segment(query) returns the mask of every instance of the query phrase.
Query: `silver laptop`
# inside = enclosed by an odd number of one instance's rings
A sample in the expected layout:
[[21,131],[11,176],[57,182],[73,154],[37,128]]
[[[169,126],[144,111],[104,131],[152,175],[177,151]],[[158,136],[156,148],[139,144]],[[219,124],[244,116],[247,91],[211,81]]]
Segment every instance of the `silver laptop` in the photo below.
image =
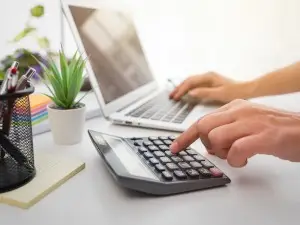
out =
[[195,105],[184,102],[177,102],[169,99],[169,90],[165,87],[161,87],[153,75],[148,63],[133,19],[127,12],[111,6],[104,6],[99,3],[89,4],[82,0],[80,4],[78,0],[74,4],[73,1],[63,1],[62,3],[65,15],[67,19],[79,49],[85,55],[89,56],[89,60],[87,64],[87,70],[92,87],[95,93],[101,109],[103,116],[114,123],[135,126],[168,130],[181,132],[185,130],[200,117],[213,110],[215,108],[199,105]]

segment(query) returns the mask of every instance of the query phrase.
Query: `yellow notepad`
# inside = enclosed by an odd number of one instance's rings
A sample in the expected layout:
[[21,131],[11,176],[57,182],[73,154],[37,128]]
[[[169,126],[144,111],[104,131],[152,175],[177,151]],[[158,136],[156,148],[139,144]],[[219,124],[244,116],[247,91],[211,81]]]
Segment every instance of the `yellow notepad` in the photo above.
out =
[[49,153],[39,153],[35,155],[36,175],[34,179],[24,186],[9,192],[4,193],[0,195],[0,203],[2,203],[21,208],[28,209],[68,180],[75,175],[85,168],[85,163],[77,159],[70,157],[49,154]]

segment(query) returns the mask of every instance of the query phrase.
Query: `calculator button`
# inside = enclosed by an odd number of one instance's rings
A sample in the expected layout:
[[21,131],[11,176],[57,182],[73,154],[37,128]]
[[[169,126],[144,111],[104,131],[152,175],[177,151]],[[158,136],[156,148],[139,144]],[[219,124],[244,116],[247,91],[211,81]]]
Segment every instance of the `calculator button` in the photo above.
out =
[[144,146],[148,146],[153,145],[152,142],[148,141],[144,141],[143,144]]
[[154,145],[150,145],[149,147],[148,145],[148,148],[151,152],[160,150],[155,146]]
[[132,143],[136,146],[140,146],[140,144],[141,143],[137,142]]
[[185,162],[180,162],[179,164],[178,162],[179,167],[183,169],[188,169],[192,167],[187,163]]
[[147,149],[144,147],[139,147],[138,150],[141,154],[142,153],[147,152]]
[[186,150],[186,152],[190,155],[197,155],[198,154],[195,150],[189,149],[191,150]]
[[153,155],[151,153],[147,152],[145,152],[144,155],[145,158],[148,159],[153,157]]
[[179,170],[175,170],[174,173],[175,176],[180,179],[186,179],[187,177],[187,176],[183,171]]
[[162,152],[160,151],[155,151],[153,154],[157,157],[162,157],[166,155]]
[[160,164],[156,164],[155,167],[156,170],[160,172],[164,171],[165,169],[165,167],[164,166]]
[[168,137],[163,136],[161,136],[159,137],[158,138],[163,141],[165,140],[168,140]]
[[157,137],[149,137],[148,139],[151,141],[157,140]]
[[158,146],[161,150],[166,151],[170,149],[165,145],[160,145]]
[[183,156],[183,159],[188,162],[194,161],[194,158],[190,156]]
[[210,168],[210,171],[213,177],[222,177],[223,176],[223,172],[219,170],[220,169],[213,167],[215,168]]
[[159,145],[163,145],[164,143],[163,142],[159,140],[157,140],[153,141],[154,144]]
[[162,174],[163,178],[169,181],[173,179],[172,175],[167,171],[163,171]]
[[175,164],[173,163],[167,163],[166,166],[169,170],[175,170],[180,168]]
[[177,163],[178,162],[183,162],[183,161],[180,157],[176,156],[172,156],[171,158],[173,161]]
[[187,170],[186,171],[186,172],[188,175],[189,176],[192,178],[198,178],[199,177],[199,173],[195,170],[193,169],[189,169]]
[[174,154],[170,151],[165,151],[165,154],[168,156],[173,156]]
[[184,151],[182,151],[178,153],[180,156],[186,156],[188,154]]
[[174,136],[169,136],[169,138],[168,136],[169,140],[173,141],[177,138]]
[[164,144],[168,145],[168,146],[172,144],[173,142],[169,140],[164,140],[164,142],[163,140]]
[[203,161],[206,159],[200,155],[194,155],[193,158],[194,156],[195,160],[199,161]]
[[163,164],[169,163],[172,161],[167,157],[161,157],[159,158],[160,160]]
[[199,162],[193,161],[194,162],[190,162],[190,165],[194,168],[198,168],[196,169],[201,168],[203,167]]
[[150,158],[149,161],[151,165],[155,165],[159,163],[159,161],[155,158]]
[[204,167],[209,168],[214,167],[214,165],[208,161],[202,161],[201,163]]
[[204,177],[211,177],[211,175],[210,171],[204,168],[202,168],[198,170],[200,174]]

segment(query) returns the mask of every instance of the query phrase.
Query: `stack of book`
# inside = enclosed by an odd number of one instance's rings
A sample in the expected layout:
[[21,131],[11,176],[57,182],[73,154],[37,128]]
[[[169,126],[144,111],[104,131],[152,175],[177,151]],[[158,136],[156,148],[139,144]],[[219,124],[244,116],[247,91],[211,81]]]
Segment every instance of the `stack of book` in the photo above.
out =
[[28,98],[30,98],[31,112],[31,119],[32,123],[33,135],[40,133],[42,133],[47,130],[48,130],[48,115],[47,106],[51,101],[51,99],[44,95],[40,94],[33,94]]

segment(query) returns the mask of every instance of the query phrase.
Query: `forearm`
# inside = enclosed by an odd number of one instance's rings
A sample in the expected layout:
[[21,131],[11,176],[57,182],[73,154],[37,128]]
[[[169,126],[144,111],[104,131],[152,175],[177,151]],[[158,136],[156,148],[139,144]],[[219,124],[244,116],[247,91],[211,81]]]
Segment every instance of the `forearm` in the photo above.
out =
[[252,81],[244,83],[242,85],[246,93],[245,94],[247,98],[251,98],[264,96],[284,94],[300,91],[300,62],[291,65],[272,72],[266,74]]

